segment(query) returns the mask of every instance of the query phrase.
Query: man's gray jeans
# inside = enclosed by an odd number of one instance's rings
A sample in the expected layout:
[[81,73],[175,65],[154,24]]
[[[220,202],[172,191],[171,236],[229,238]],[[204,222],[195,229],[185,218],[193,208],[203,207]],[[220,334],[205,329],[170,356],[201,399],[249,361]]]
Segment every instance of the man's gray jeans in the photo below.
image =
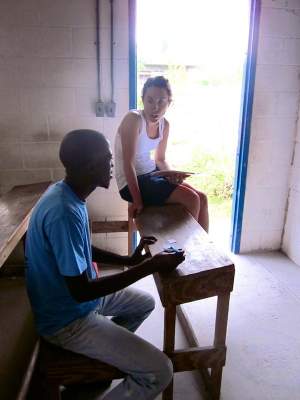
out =
[[70,350],[104,362],[114,366],[123,371],[127,374],[126,378],[106,395],[103,400],[150,400],[155,398],[169,383],[172,378],[173,371],[171,362],[163,352],[133,333],[153,310],[155,305],[154,300],[150,294],[134,288],[130,287],[100,299],[96,309],[84,318],[76,320],[50,337],[46,335],[45,339],[54,344]]

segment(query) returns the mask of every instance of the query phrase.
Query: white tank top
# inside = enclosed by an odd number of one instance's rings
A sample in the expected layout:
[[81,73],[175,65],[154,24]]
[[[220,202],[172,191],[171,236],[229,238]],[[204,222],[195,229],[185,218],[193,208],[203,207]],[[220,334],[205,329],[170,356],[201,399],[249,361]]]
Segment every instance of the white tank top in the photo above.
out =
[[[164,117],[159,122],[158,137],[154,139],[150,138],[147,134],[146,125],[145,119],[141,110],[131,110],[136,112],[137,111],[141,117],[142,123],[138,138],[136,153],[135,158],[135,168],[137,176],[145,174],[153,171],[156,167],[154,159],[151,158],[151,153],[157,148],[160,141],[162,140],[164,128]],[[119,129],[115,139],[115,155],[114,159],[115,167],[115,175],[117,183],[118,189],[120,190],[125,187],[128,183],[124,172],[123,161],[123,156],[121,139]]]

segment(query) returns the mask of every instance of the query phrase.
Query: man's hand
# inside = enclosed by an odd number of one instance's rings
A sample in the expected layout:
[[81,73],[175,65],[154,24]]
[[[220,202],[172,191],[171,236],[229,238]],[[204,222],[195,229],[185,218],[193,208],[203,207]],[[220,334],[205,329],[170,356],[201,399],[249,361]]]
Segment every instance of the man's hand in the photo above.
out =
[[139,243],[137,247],[132,255],[129,259],[129,266],[133,266],[139,264],[145,260],[146,259],[151,257],[150,253],[146,251],[146,253],[142,255],[142,252],[146,245],[148,246],[155,243],[157,240],[155,237],[151,236],[146,236],[141,238]]
[[155,255],[152,259],[152,260],[154,264],[155,272],[165,273],[169,273],[176,269],[180,263],[181,264],[185,259],[185,254],[183,250],[181,251],[175,251],[172,253],[161,252]]

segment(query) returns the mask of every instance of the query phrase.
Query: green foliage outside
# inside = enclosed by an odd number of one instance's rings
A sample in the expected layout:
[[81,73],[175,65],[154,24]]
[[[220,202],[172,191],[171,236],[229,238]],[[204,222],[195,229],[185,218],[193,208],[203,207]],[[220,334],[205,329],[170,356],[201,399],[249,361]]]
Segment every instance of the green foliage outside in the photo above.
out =
[[[189,161],[180,163],[180,161],[176,161],[176,167],[180,170],[195,172],[199,173],[199,175],[193,175],[186,180],[191,185],[207,194],[209,201],[210,210],[216,219],[226,217],[230,217],[232,202],[234,174],[234,159],[228,155],[219,150],[215,151],[214,153],[206,151],[199,145],[190,149],[191,155],[191,160]],[[180,145],[174,143],[170,152],[175,151],[178,145],[178,153],[180,150]]]

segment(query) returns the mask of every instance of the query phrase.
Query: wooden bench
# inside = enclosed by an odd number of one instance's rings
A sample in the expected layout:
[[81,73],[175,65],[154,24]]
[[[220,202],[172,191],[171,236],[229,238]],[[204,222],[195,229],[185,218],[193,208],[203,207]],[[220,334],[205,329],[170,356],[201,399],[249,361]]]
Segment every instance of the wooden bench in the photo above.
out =
[[[215,247],[206,233],[194,219],[180,205],[171,205],[162,207],[151,207],[144,209],[135,221],[141,235],[154,235],[158,240],[150,249],[152,256],[170,245],[169,241],[175,240],[177,246],[184,249],[186,253],[186,260],[174,271],[170,274],[154,274],[156,284],[164,310],[164,350],[173,362],[175,372],[195,370],[200,371],[210,397],[214,400],[218,400],[220,396],[222,373],[226,358],[226,344],[225,344],[230,295],[233,288],[235,268],[230,259]],[[208,347],[200,347],[188,317],[180,305],[186,303],[207,298],[217,296],[217,305],[215,325],[214,343]],[[186,335],[190,348],[181,350],[175,350],[175,329],[176,312]],[[173,383],[163,392],[163,400],[173,400]]]
[[94,359],[66,350],[50,344],[42,339],[40,339],[39,346],[39,350],[34,373],[33,382],[30,393],[30,398],[36,400],[61,400],[61,394],[60,386],[66,386],[79,383],[84,384],[106,381],[123,378],[125,374],[116,368],[112,366]]
[[35,184],[14,187],[10,192],[0,197],[0,298],[1,332],[0,339],[1,343],[0,360],[0,398],[7,399],[21,399],[28,387],[34,359],[36,355],[37,337],[35,332],[33,318],[25,287],[23,264],[21,268],[4,265],[8,258],[20,242],[27,230],[31,210],[50,183],[40,183]]

